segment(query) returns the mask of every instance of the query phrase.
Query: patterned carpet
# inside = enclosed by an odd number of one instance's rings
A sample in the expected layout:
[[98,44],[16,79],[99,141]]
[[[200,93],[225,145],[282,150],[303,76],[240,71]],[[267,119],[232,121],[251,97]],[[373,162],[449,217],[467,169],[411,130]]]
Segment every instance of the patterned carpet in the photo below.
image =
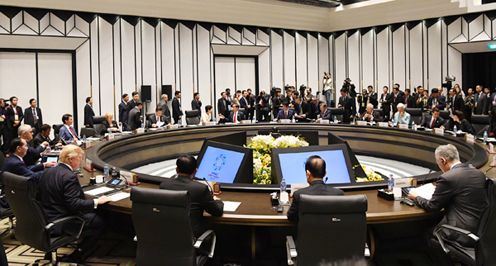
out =
[[[97,249],[93,256],[88,259],[85,265],[135,265],[134,259],[135,245],[132,240],[126,239],[121,239],[116,235],[105,235],[103,239],[97,243]],[[4,232],[1,237],[6,253],[9,266],[31,265],[35,263],[36,260],[43,259],[45,253],[25,245],[23,245],[13,237],[13,235],[8,233],[9,223],[8,219],[0,220],[0,232]],[[73,248],[69,247],[61,248],[57,251],[59,257],[65,255],[72,253]],[[47,265],[49,261],[40,261],[40,265]],[[58,265],[72,265],[68,263],[62,263]]]

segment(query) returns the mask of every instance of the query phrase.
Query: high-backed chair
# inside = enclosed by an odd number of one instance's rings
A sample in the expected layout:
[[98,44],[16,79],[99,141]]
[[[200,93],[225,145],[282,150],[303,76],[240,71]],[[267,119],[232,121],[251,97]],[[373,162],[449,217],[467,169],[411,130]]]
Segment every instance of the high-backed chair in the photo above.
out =
[[[464,265],[496,265],[496,184],[496,180],[489,179],[486,181],[487,187],[487,193],[489,204],[483,214],[479,225],[478,232],[472,232],[449,225],[443,225],[437,229],[434,233],[444,251],[447,253],[454,262],[458,262]],[[466,247],[459,244],[457,242],[444,240],[440,232],[442,230],[446,230],[455,232],[464,235],[473,240],[474,246],[473,248]]]
[[441,117],[446,120],[448,120],[450,118],[450,114],[449,111],[445,110],[441,110],[440,113],[440,117]]
[[96,128],[88,128],[85,127],[81,128],[80,132],[80,136],[83,137],[83,136],[88,137],[92,137],[96,135],[97,135]]
[[365,254],[367,225],[366,222],[367,198],[363,195],[341,196],[309,195],[302,194],[300,199],[298,224],[297,227],[297,246],[291,236],[287,237],[288,264],[292,266],[294,262],[293,258],[297,258],[298,265],[320,265],[320,263],[338,263],[342,261],[354,259],[363,259]]
[[190,208],[190,201],[188,191],[174,191],[133,187],[131,191],[132,209],[132,217],[138,244],[136,256],[136,261],[137,265],[202,265],[206,262],[207,257],[202,255],[198,256],[196,250],[199,249],[205,239],[210,238],[212,244],[208,253],[208,257],[213,257],[215,246],[216,237],[212,230],[208,230],[195,241],[189,218]]
[[93,124],[102,124],[105,120],[105,116],[93,116]]
[[[20,176],[7,172],[3,172],[2,177],[7,200],[11,207],[16,218],[15,235],[16,239],[22,243],[47,253],[51,253],[52,262],[57,262],[57,256],[56,252],[59,247],[65,246],[79,239],[84,226],[85,222],[81,217],[75,216],[70,216],[59,219],[48,224],[43,208],[36,198],[36,184],[29,180],[29,177]],[[53,226],[61,226],[71,221],[71,225],[78,224],[77,228],[71,233],[65,232],[60,235],[55,236],[51,234]]]
[[60,128],[64,126],[63,124],[55,124],[53,125],[52,126],[52,127],[54,131],[54,135],[55,139],[58,139],[59,137]]
[[198,125],[200,122],[200,112],[197,110],[187,110],[189,111],[185,111],[186,119],[186,124],[189,125]]
[[482,115],[472,114],[471,119],[471,123],[475,131],[477,137],[478,136],[483,135],[483,133],[484,131],[489,130],[490,120],[490,119],[489,115]]
[[423,113],[421,108],[406,108],[406,110],[405,111],[410,114],[411,118],[411,123],[413,123],[413,121],[416,125],[420,125],[422,122],[423,117]]
[[343,108],[329,108],[331,111],[331,115],[336,119],[340,121],[342,121],[343,120],[344,110]]
[[373,109],[375,110],[373,111],[378,113],[380,117],[380,121],[384,121],[384,111],[381,109]]

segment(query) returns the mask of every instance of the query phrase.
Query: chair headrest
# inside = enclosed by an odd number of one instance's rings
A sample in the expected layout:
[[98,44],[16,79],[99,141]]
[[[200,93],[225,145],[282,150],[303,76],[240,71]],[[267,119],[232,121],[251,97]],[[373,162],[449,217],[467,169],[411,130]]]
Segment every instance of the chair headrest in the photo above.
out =
[[2,172],[2,176],[1,179],[3,183],[6,187],[12,187],[20,189],[26,190],[31,187],[30,177],[21,176],[7,172]]
[[187,191],[176,191],[160,189],[141,188],[137,187],[133,187],[131,190],[131,201],[138,203],[153,204],[170,206],[183,207],[188,207],[190,203],[189,194]]
[[195,117],[199,116],[200,112],[199,114],[199,110],[187,110],[189,111],[185,111],[186,117]]
[[55,124],[51,126],[53,127],[52,128],[57,131],[58,129],[59,131],[61,127],[65,125],[61,124]]
[[303,213],[348,213],[367,212],[367,197],[364,195],[336,196],[326,195],[306,195],[302,194],[300,202],[300,212]]
[[93,123],[95,124],[99,124],[103,123],[104,120],[105,122],[105,116],[94,116],[93,119]]
[[412,116],[422,116],[422,109],[420,108],[406,108],[406,112],[410,114]]
[[344,109],[342,108],[328,108],[331,112],[331,114],[336,115],[344,115]]
[[472,114],[471,119],[471,123],[474,124],[488,124],[490,123],[490,119],[489,115],[482,115]]

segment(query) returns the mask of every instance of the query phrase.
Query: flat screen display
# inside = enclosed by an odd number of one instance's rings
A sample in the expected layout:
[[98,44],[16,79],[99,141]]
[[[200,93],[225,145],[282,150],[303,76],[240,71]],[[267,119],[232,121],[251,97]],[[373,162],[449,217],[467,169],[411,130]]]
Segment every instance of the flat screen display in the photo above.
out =
[[196,174],[196,177],[205,179],[209,181],[224,183],[233,183],[244,158],[245,153],[217,147],[211,146],[207,146],[204,154],[203,155]]
[[282,153],[277,154],[279,160],[280,168],[282,176],[288,184],[301,184],[306,183],[305,161],[311,156],[318,155],[326,162],[326,175],[327,179],[326,183],[331,184],[347,184],[351,183],[351,180],[347,162],[346,161],[345,155],[341,149],[331,150],[309,151],[302,152]]
[[59,158],[58,156],[45,156],[42,158],[42,162],[44,163],[46,162],[50,163],[52,162],[57,163]]

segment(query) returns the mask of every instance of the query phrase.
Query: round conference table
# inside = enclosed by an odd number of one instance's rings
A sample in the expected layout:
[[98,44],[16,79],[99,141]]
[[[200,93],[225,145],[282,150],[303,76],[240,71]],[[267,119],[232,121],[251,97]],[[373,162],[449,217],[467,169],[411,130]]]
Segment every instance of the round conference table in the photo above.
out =
[[[357,154],[398,160],[413,163],[431,169],[437,169],[434,159],[434,151],[437,146],[444,144],[452,144],[458,147],[461,160],[483,170],[491,169],[488,162],[489,157],[483,145],[479,143],[470,143],[461,138],[434,134],[430,132],[413,131],[402,129],[367,126],[308,124],[282,124],[262,123],[260,124],[220,125],[201,127],[187,127],[175,129],[155,131],[116,138],[110,141],[102,141],[87,149],[87,157],[91,160],[94,167],[101,170],[105,164],[127,171],[146,164],[177,158],[178,155],[186,153],[197,154],[205,139],[241,132],[245,132],[248,137],[254,136],[260,131],[270,130],[317,131],[319,135],[319,145],[327,145],[329,132],[347,141],[352,150]],[[219,196],[222,200],[242,202],[235,212],[225,212],[222,217],[208,217],[213,223],[255,226],[291,226],[286,217],[287,206],[281,214],[271,207],[269,190],[256,191],[252,186],[245,190],[225,191]],[[437,214],[426,213],[423,209],[402,204],[398,201],[388,201],[377,196],[377,187],[386,187],[386,183],[358,183],[353,187],[344,189],[346,195],[363,194],[368,197],[367,224],[391,223],[429,218]],[[116,202],[109,203],[106,208],[111,211],[130,214],[132,206],[130,197]],[[139,173],[140,187],[157,188],[163,178]],[[441,173],[434,171],[428,174],[416,176],[420,183],[434,181]],[[81,184],[88,184],[90,175],[95,175],[100,172],[86,172]],[[272,191],[278,190],[275,186]]]

